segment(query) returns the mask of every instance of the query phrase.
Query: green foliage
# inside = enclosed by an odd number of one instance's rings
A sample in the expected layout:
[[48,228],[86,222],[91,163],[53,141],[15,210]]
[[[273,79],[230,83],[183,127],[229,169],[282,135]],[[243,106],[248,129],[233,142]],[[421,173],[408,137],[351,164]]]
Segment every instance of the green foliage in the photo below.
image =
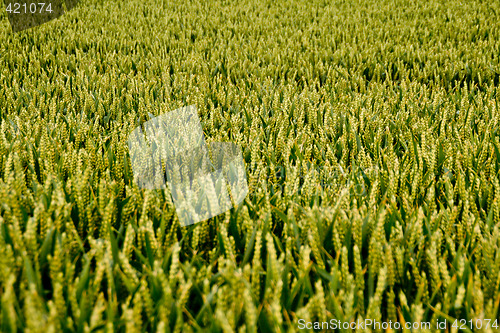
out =
[[[0,86],[0,332],[192,332],[205,330],[216,332],[297,331],[298,318],[312,321],[369,319],[406,322],[464,319],[497,319],[500,315],[500,118],[499,99],[500,5],[494,1],[316,1],[130,1],[120,2],[88,0],[59,19],[19,34],[11,34],[5,14],[1,13]],[[130,132],[149,117],[195,103],[208,141],[231,141],[241,146],[248,169],[249,195],[241,206],[211,220],[181,228],[168,192],[140,190],[133,181],[126,140]]]

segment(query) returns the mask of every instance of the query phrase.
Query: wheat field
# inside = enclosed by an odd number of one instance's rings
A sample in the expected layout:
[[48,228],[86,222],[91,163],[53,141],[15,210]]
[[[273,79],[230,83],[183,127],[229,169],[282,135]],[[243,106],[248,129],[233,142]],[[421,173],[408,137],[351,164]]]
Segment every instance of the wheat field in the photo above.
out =
[[[382,0],[289,0],[131,1],[85,0],[61,18],[14,35],[2,7],[0,21],[0,332],[299,332],[299,322],[352,322],[366,319],[404,323],[430,322],[431,326],[405,332],[433,332],[446,319],[448,332],[496,332],[500,323],[500,95],[500,1]],[[146,120],[186,105],[196,105],[207,142],[227,141],[240,145],[247,169],[249,193],[241,205],[215,218],[186,227],[180,226],[169,191],[139,189],[133,180],[127,143],[128,134]],[[366,326],[358,332],[399,331]]]

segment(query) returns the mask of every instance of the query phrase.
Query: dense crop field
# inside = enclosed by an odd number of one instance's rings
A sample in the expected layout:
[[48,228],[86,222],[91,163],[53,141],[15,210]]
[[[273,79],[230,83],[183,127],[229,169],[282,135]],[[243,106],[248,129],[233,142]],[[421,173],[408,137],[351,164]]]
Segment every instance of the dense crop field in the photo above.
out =
[[[495,332],[494,322],[500,315],[500,95],[500,1],[383,0],[200,1],[84,1],[56,21],[13,35],[3,8],[0,20],[0,332],[63,332],[270,332],[299,331],[299,319],[309,322],[372,320],[403,323],[431,322],[431,328],[413,331],[435,331],[437,322],[447,320],[449,331],[458,331],[452,325],[456,319],[468,322],[463,331],[472,331]],[[181,228],[169,192],[139,189],[133,180],[126,138],[133,129],[154,116],[191,104],[196,105],[207,141],[231,141],[242,147],[250,190],[242,205],[207,221]]]

